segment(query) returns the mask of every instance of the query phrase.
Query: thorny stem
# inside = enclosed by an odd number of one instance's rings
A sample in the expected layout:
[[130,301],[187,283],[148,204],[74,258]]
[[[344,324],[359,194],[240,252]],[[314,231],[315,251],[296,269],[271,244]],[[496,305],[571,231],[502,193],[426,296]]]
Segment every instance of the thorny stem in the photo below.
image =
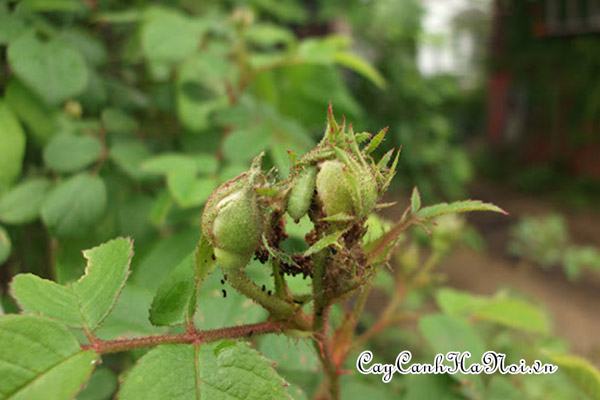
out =
[[325,294],[325,275],[327,254],[324,250],[314,255],[313,258],[314,267],[312,284],[313,288],[314,308],[314,314],[313,329],[316,333],[322,330],[326,321],[325,320],[326,297]]
[[288,320],[296,324],[296,328],[307,330],[309,327],[304,318],[301,318],[301,311],[299,307],[284,300],[276,296],[272,296],[265,292],[246,276],[243,270],[231,270],[227,271],[228,277],[228,281],[234,288],[247,297],[253,299],[270,312],[274,316],[281,320]]
[[317,252],[313,257],[313,262],[314,266],[313,273],[313,292],[314,306],[313,329],[314,334],[313,343],[327,377],[326,383],[330,398],[336,400],[340,398],[339,376],[337,366],[334,362],[327,333],[328,327],[328,321],[330,306],[325,290],[325,274],[327,265],[327,255],[326,251]]
[[198,331],[194,330],[179,334],[174,334],[156,335],[126,339],[104,340],[93,338],[88,345],[82,345],[82,350],[93,350],[100,354],[112,353],[132,350],[133,349],[151,347],[164,344],[202,344],[224,339],[231,339],[269,333],[278,333],[287,327],[287,323],[274,321],[267,321],[260,323],[236,326],[211,330]]

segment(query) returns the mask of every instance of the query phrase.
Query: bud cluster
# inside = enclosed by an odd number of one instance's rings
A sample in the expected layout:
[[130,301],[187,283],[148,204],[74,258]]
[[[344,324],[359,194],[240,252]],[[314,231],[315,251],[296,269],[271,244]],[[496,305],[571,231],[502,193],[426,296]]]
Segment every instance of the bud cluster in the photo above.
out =
[[366,218],[375,208],[378,200],[387,188],[394,174],[398,157],[388,166],[393,155],[390,151],[377,162],[371,156],[385,135],[385,129],[373,136],[367,133],[355,133],[351,127],[336,122],[330,109],[325,136],[314,149],[295,161],[289,178],[281,180],[269,179],[261,169],[262,154],[255,159],[250,169],[217,188],[207,201],[202,217],[202,232],[214,248],[214,254],[219,265],[228,270],[243,268],[251,259],[254,253],[264,248],[271,228],[265,221],[272,221],[271,215],[281,215],[285,212],[296,221],[308,214],[315,225],[322,228],[316,233],[317,239],[335,230],[348,231],[354,226],[361,226]]

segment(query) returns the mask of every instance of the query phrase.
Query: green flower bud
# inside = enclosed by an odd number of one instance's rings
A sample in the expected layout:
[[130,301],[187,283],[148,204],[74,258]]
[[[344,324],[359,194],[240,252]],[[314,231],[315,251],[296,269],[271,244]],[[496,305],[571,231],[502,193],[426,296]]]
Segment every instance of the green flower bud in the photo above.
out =
[[377,181],[367,166],[356,164],[350,166],[337,160],[329,160],[321,163],[316,179],[316,183],[317,193],[321,202],[326,216],[331,216],[342,213],[356,216],[360,218],[365,217],[371,212],[375,205],[378,198],[378,192]]
[[288,196],[287,209],[288,214],[296,221],[300,220],[308,211],[310,207],[315,188],[317,169],[314,167],[307,167],[299,173],[292,183],[292,187]]
[[252,255],[258,247],[264,227],[262,214],[256,194],[253,189],[248,173],[244,173],[220,186],[212,193],[205,206],[202,218],[202,231],[213,247],[215,256],[218,264],[227,269],[238,269],[243,267],[249,262]]

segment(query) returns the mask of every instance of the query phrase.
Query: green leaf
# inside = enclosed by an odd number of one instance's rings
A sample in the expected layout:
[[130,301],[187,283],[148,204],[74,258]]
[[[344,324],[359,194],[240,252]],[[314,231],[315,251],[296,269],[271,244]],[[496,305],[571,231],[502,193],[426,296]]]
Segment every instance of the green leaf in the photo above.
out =
[[425,399],[446,400],[460,400],[466,398],[460,394],[455,381],[447,375],[409,375],[407,378],[406,387],[407,389],[405,397],[402,397],[403,400],[421,400]]
[[471,325],[463,319],[447,315],[439,314],[432,314],[422,317],[419,321],[419,330],[435,353],[446,353],[452,351],[470,351],[472,355],[472,359],[479,359],[485,350],[485,346],[481,338]]
[[207,240],[202,236],[194,253],[189,255],[177,266],[160,286],[152,303],[150,310],[150,319],[153,324],[160,326],[179,324],[185,322],[186,316],[192,316],[195,310],[197,294],[201,284],[216,265],[212,257],[213,253],[212,248]]
[[488,303],[488,298],[481,296],[472,295],[472,294],[450,288],[442,288],[437,291],[435,296],[438,306],[442,309],[444,313],[454,316],[464,316],[469,317],[480,308]]
[[248,28],[245,33],[248,41],[259,46],[266,46],[264,47],[274,46],[280,44],[289,44],[295,42],[295,36],[290,30],[278,25],[267,23],[255,23]]
[[304,257],[307,257],[320,251],[328,247],[336,244],[345,231],[346,230],[339,230],[325,236],[320,239],[307,249],[304,253]]
[[[226,326],[255,323],[264,321],[268,314],[264,309],[248,298],[240,294],[227,284],[221,285],[219,274],[212,274],[204,285],[198,299],[198,306],[196,314],[194,318],[195,324],[203,329],[217,329]],[[227,294],[225,298],[223,295],[223,289]]]
[[167,175],[167,187],[178,205],[183,208],[188,208],[202,205],[208,198],[212,192],[217,186],[217,180],[214,178],[196,178],[196,172],[188,170],[179,170],[181,171],[171,172]]
[[320,364],[319,359],[310,340],[295,338],[284,335],[264,335],[259,340],[258,349],[263,355],[277,363],[277,368],[289,372],[301,371],[320,372]]
[[190,155],[175,153],[164,153],[148,159],[142,164],[142,169],[146,172],[161,175],[167,175],[173,172],[175,173],[184,170],[193,171],[194,173],[207,174],[213,174],[217,172],[218,164],[216,157],[210,154],[190,154]]
[[221,109],[230,109],[225,89],[225,81],[236,79],[233,75],[231,63],[227,60],[226,56],[209,48],[201,53],[191,57],[178,67],[176,91],[177,115],[184,126],[192,132],[198,132],[204,130],[210,126],[209,118],[212,113]]
[[93,374],[86,386],[77,397],[77,400],[105,400],[112,399],[113,395],[117,388],[117,375],[108,368],[98,368]]
[[8,49],[8,60],[16,75],[32,90],[42,97],[47,103],[56,104],[80,94],[86,87],[88,80],[88,71],[83,56],[78,52],[61,41],[56,39],[44,42],[37,38],[34,33],[30,32],[13,41]]
[[42,220],[51,230],[59,236],[70,236],[80,234],[87,231],[103,215],[106,205],[107,197],[105,184],[99,176],[86,173],[80,173],[62,182],[53,189],[47,197],[42,206],[41,213]]
[[79,307],[88,327],[95,329],[108,314],[114,305],[128,277],[130,264],[133,253],[133,243],[131,239],[117,238],[96,247],[84,251],[83,255],[87,262],[84,276],[72,285],[72,289],[79,299]]
[[53,137],[44,150],[44,162],[50,168],[61,173],[74,172],[80,170],[96,161],[100,157],[102,150],[102,145],[98,139],[90,136],[77,136],[68,134],[64,134]]
[[123,289],[114,307],[96,332],[97,336],[107,339],[116,339],[134,335],[140,336],[144,335],[164,333],[164,329],[155,327],[150,322],[148,318],[148,311],[150,307],[154,293],[150,290],[128,282]]
[[20,175],[25,151],[25,134],[15,115],[4,101],[0,101],[0,190],[8,186]]
[[[443,314],[431,314],[421,318],[418,324],[419,330],[435,354],[440,353],[445,354],[451,351],[456,351],[460,352],[469,351],[471,355],[470,361],[479,360],[486,349],[484,342],[479,334],[465,319]],[[459,381],[468,380],[472,390],[478,393],[483,390],[483,384],[480,375],[458,374],[451,377]]]
[[[388,128],[384,128],[379,131],[370,141],[368,145],[366,146],[364,150],[365,154],[370,154],[376,150],[379,146],[385,137],[386,133],[387,135]],[[368,132],[367,135],[369,135]]]
[[[400,397],[397,388],[391,385],[381,383],[381,381],[376,381],[372,382],[355,375],[353,376],[346,375],[341,378],[341,398],[345,400],[361,400],[368,399],[387,400],[404,399],[404,397]],[[433,399],[433,397],[424,397],[420,399]]]
[[166,279],[160,286],[152,302],[150,310],[150,320],[154,325],[161,326],[166,326],[184,323],[187,312],[194,288],[194,255],[189,253],[171,272]]
[[600,371],[596,368],[588,361],[580,357],[572,355],[553,355],[549,357],[553,363],[559,366],[559,370],[565,373],[573,383],[587,395],[591,400],[600,400]]
[[451,203],[442,203],[431,206],[425,207],[419,210],[416,215],[418,218],[428,220],[447,214],[462,213],[476,211],[489,211],[501,213],[507,215],[507,212],[493,204],[489,203],[484,203],[478,200],[466,200],[464,201],[458,201]]
[[174,400],[195,399],[242,399],[279,400],[289,398],[284,387],[286,383],[273,369],[270,362],[246,344],[239,342],[218,342],[216,343],[197,346],[191,345],[164,345],[152,350],[140,359],[134,368],[126,375],[118,396],[122,400],[155,400],[170,399]]
[[147,58],[156,61],[172,63],[178,62],[183,60],[195,52],[199,45],[199,33],[196,27],[192,21],[184,15],[175,10],[163,8],[152,8],[146,14],[141,29],[141,39],[142,51]]
[[41,278],[31,274],[20,274],[16,276],[11,284],[12,294],[24,311],[42,314],[71,326],[83,326],[92,331],[96,329],[113,308],[129,274],[129,267],[133,251],[133,245],[131,239],[119,238],[82,252],[87,261],[85,273],[78,281],[66,286],[62,286],[52,281]]
[[176,266],[189,254],[194,250],[198,242],[200,230],[198,226],[177,231],[173,235],[163,236],[148,246],[146,251],[141,258],[138,258],[133,269],[133,273],[130,281],[140,287],[147,288],[155,292],[168,275],[172,269]]
[[420,194],[417,188],[418,187],[414,187],[411,196],[411,212],[414,214],[418,212],[420,210],[421,206],[421,199]]
[[12,244],[9,236],[4,228],[0,226],[0,265],[4,263],[7,260],[11,253],[12,248]]
[[140,180],[146,178],[149,174],[142,170],[142,163],[150,157],[150,153],[143,143],[135,141],[128,141],[130,142],[117,143],[112,146],[110,150],[110,159],[129,176],[134,179]]
[[192,158],[182,154],[174,153],[164,153],[148,159],[142,163],[141,167],[145,172],[154,174],[165,175],[171,172],[176,172],[183,169],[191,169],[196,173],[196,164]]
[[509,297],[501,294],[491,297],[478,296],[448,288],[438,290],[436,298],[438,304],[448,315],[461,316],[483,320],[495,323],[515,329],[519,329],[528,332],[542,334],[548,334],[550,331],[550,323],[546,314],[538,307],[521,299]]
[[361,75],[369,80],[378,87],[383,90],[386,86],[386,82],[384,77],[372,66],[366,61],[355,54],[343,51],[345,52],[337,52],[334,56],[335,62],[338,64],[346,67]]
[[34,220],[39,216],[39,212],[50,184],[48,180],[44,178],[32,178],[22,182],[0,197],[0,221],[9,224],[21,224],[30,222]]
[[4,399],[25,400],[31,399],[62,400],[74,397],[89,378],[98,359],[97,353],[90,351],[82,351],[79,344],[73,335],[64,327],[54,322],[33,316],[7,315],[0,318],[0,386],[0,398]]
[[40,12],[82,12],[86,10],[86,5],[76,0],[22,0],[22,6],[31,11]]
[[6,101],[14,112],[28,129],[38,144],[43,144],[58,130],[58,118],[59,112],[54,108],[46,104],[33,92],[26,87],[18,79],[11,79],[6,88],[5,97],[6,95]]
[[107,108],[102,111],[101,118],[102,123],[106,130],[110,133],[132,133],[136,131],[139,127],[137,121],[132,117],[121,110],[112,108]]
[[487,385],[486,393],[485,398],[489,400],[519,400],[523,398],[523,394],[510,379],[505,377],[495,375],[491,377],[490,381]]
[[27,30],[25,22],[19,13],[19,10],[13,10],[11,13],[8,6],[8,3],[0,3],[0,44],[4,45],[8,44],[13,40],[17,38]]
[[236,129],[225,137],[223,143],[223,154],[228,160],[237,161],[250,161],[254,156],[267,148],[271,141],[271,132],[264,125],[258,124],[259,125]]
[[78,301],[77,297],[70,288],[32,274],[19,274],[14,277],[10,286],[12,295],[24,312],[40,314],[59,321],[69,326],[78,327],[82,326],[82,317],[78,307]]
[[499,297],[491,300],[488,304],[484,305],[475,312],[474,316],[479,319],[494,322],[511,328],[518,329],[528,332],[540,334],[549,334],[551,330],[549,321],[546,315],[536,306],[522,300],[513,298],[503,298]]

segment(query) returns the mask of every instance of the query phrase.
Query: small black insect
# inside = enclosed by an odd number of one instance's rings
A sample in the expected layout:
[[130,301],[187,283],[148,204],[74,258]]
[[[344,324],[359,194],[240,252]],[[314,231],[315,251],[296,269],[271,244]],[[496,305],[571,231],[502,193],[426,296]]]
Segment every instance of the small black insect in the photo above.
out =
[[214,262],[216,259],[215,255],[213,254],[212,253],[211,258]]
[[261,290],[262,288],[263,293],[266,289],[266,288],[264,284],[263,283]]
[[220,280],[221,284],[225,284],[225,280],[223,279]]
[[267,293],[270,297],[272,295],[272,291],[270,290],[269,289]]
[[222,289],[222,293],[224,298],[228,297],[227,296],[227,293],[225,289]]

